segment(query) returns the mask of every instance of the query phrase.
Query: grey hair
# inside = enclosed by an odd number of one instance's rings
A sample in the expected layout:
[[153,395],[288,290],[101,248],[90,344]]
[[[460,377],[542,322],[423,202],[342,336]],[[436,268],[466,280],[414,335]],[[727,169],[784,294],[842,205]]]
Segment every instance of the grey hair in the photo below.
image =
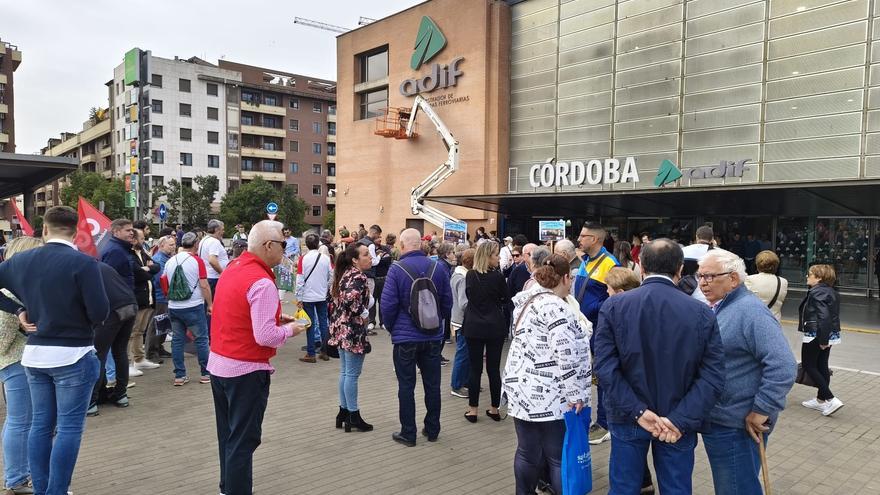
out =
[[280,222],[272,220],[263,220],[253,225],[248,235],[248,251],[254,252],[257,247],[272,239],[270,238],[275,230],[280,236],[284,225]]
[[561,252],[570,260],[576,256],[576,252],[574,244],[571,240],[566,239],[562,239],[555,244],[555,250]]
[[724,271],[737,273],[741,283],[745,283],[747,275],[745,264],[743,260],[738,255],[726,250],[718,248],[709,250],[699,262],[701,267],[709,260],[713,260],[718,261]]
[[541,266],[550,256],[552,254],[549,249],[545,246],[538,246],[533,250],[528,262],[532,268],[532,272],[536,268]]
[[206,227],[206,231],[211,234],[215,233],[217,230],[224,227],[224,222],[217,219],[213,219],[208,222]]

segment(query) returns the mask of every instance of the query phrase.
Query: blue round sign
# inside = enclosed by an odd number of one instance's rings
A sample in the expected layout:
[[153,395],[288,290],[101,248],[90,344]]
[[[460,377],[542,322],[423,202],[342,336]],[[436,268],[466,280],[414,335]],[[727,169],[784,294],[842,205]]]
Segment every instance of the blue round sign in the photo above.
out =
[[271,202],[267,204],[266,209],[267,213],[272,214],[276,214],[278,211],[278,206],[275,202]]
[[168,212],[167,208],[165,204],[161,204],[159,207],[158,213],[159,217],[162,221],[166,220],[168,213]]

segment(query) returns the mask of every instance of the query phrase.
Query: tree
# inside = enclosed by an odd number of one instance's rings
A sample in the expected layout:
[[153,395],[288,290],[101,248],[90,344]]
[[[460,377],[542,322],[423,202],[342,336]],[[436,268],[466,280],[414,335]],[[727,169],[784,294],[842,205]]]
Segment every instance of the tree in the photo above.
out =
[[248,183],[244,184],[235,191],[226,194],[221,202],[220,213],[221,219],[228,225],[235,225],[239,223],[251,225],[267,218],[266,213],[266,205],[272,201],[279,205],[278,220],[290,227],[293,233],[298,234],[307,226],[304,221],[304,216],[307,206],[301,199],[297,197],[290,186],[285,186],[279,190],[274,187],[260,176],[258,176]]
[[332,210],[325,215],[323,222],[323,228],[332,232],[335,232],[335,220],[336,222],[335,210]]
[[[201,226],[206,225],[212,214],[211,206],[215,195],[219,189],[219,180],[217,176],[196,176],[193,181],[199,189],[187,187],[182,188],[183,199],[182,218],[184,224],[193,226],[197,225]],[[167,185],[157,185],[153,187],[154,198],[162,198],[168,209],[168,221],[172,223],[179,221],[181,208],[181,185],[176,179],[170,179]]]
[[95,206],[100,208],[100,202],[104,200],[104,213],[112,219],[130,216],[132,210],[125,207],[125,187],[122,179],[105,180],[100,173],[77,171],[68,176],[68,184],[60,190],[62,203],[73,208],[77,208],[80,195]]

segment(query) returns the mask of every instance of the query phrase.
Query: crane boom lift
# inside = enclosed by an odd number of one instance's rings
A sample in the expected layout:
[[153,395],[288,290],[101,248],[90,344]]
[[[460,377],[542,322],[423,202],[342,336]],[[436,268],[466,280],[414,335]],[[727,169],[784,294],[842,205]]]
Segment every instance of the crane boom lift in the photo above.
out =
[[300,17],[294,17],[294,23],[315,28],[329,31],[339,33],[346,33],[351,29],[343,27],[317,21]]
[[442,227],[446,221],[459,222],[459,220],[434,207],[423,204],[426,196],[447,179],[459,168],[459,143],[424,97],[420,95],[416,95],[408,116],[401,114],[401,119],[407,118],[406,129],[406,136],[411,138],[414,134],[416,118],[420,110],[431,120],[439,134],[448,153],[446,160],[425,179],[412,189],[410,202],[412,213],[418,217],[428,221],[433,224]]

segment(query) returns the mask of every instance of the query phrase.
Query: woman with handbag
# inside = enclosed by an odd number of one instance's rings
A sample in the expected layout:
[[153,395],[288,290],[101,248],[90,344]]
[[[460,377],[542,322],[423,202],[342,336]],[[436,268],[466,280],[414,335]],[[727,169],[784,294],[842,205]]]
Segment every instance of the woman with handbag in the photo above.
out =
[[466,274],[465,289],[468,304],[465,311],[462,327],[462,333],[466,339],[468,350],[470,369],[468,390],[469,408],[464,417],[472,423],[477,423],[481,379],[483,368],[483,357],[485,352],[486,372],[489,379],[491,406],[485,414],[496,422],[501,420],[498,410],[501,394],[501,383],[500,364],[503,344],[508,332],[508,327],[504,309],[510,300],[506,283],[503,275],[499,268],[500,261],[499,246],[493,242],[484,242],[478,246],[475,254],[473,269]]
[[[518,441],[514,464],[517,494],[533,494],[545,462],[549,465],[549,481],[556,493],[562,493],[561,459],[566,428],[563,415],[573,407],[578,414],[590,404],[591,370],[589,339],[589,322],[579,317],[579,311],[574,309],[566,302],[573,280],[570,273],[568,260],[554,253],[533,273],[538,285],[514,297],[514,317],[513,336],[506,363],[504,390],[508,397],[509,415],[513,417]],[[533,369],[532,362],[552,364],[541,368],[539,375]]]
[[745,281],[746,287],[760,299],[766,305],[777,320],[781,322],[781,310],[787,294],[788,284],[787,280],[777,275],[777,270],[781,261],[773,251],[765,250],[756,255],[756,267],[759,273],[748,276]]
[[361,416],[358,404],[358,380],[361,373],[365,356],[372,349],[367,337],[367,324],[369,320],[369,308],[375,303],[367,285],[367,276],[363,273],[372,267],[372,259],[365,245],[349,244],[336,260],[331,295],[330,312],[331,316],[329,345],[338,347],[340,362],[339,390],[340,406],[335,425],[349,433],[353,427],[360,431],[371,431],[374,426],[365,422]]
[[802,406],[819,411],[825,416],[829,416],[844,406],[840,399],[834,396],[829,387],[831,373],[828,365],[831,347],[841,342],[841,333],[839,316],[840,308],[839,296],[834,287],[836,276],[833,266],[827,265],[814,265],[809,268],[807,277],[808,293],[800,305],[798,331],[803,334],[802,353],[801,358],[804,374],[808,375],[817,388],[817,398],[802,402]]

